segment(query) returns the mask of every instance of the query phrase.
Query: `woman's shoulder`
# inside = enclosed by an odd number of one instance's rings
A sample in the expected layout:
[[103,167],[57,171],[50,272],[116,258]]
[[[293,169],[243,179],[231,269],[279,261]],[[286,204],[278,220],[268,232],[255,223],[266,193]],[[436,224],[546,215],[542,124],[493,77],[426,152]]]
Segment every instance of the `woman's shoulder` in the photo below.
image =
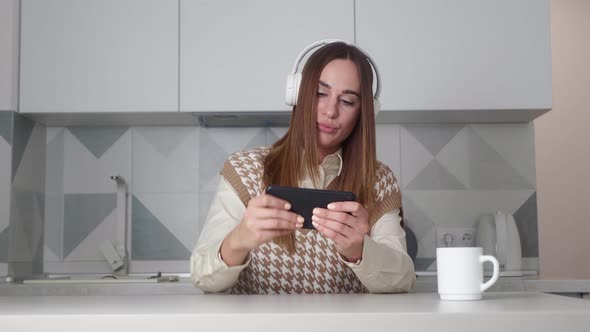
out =
[[390,176],[395,177],[394,171],[386,164],[378,160],[377,159],[376,173],[378,177],[385,176]]
[[259,161],[263,159],[268,153],[271,147],[255,147],[257,148],[252,148],[240,151],[234,152],[228,156],[228,160],[252,160]]
[[375,187],[379,192],[379,190],[392,191],[399,191],[399,186],[395,175],[392,169],[386,164],[380,161],[377,161],[376,178],[376,182]]

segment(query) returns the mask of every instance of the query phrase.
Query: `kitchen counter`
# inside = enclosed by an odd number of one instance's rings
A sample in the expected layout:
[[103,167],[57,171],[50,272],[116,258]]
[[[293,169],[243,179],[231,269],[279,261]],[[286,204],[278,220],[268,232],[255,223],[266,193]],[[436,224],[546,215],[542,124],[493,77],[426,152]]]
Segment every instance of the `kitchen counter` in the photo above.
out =
[[344,295],[295,295],[255,296],[208,295],[196,296],[37,296],[0,297],[0,325],[3,331],[78,331],[82,329],[86,332],[119,330],[162,331],[171,329],[190,329],[224,331],[316,331],[402,330],[421,331],[498,331],[576,331],[587,330],[590,326],[590,301],[534,292],[502,292],[498,293],[485,293],[482,301],[440,301],[437,294],[415,294],[377,295],[366,294]]
[[[107,284],[0,284],[0,296],[69,296],[100,295],[199,295],[203,293],[192,285],[189,277],[181,277],[179,282],[151,283],[118,283],[114,282]],[[491,287],[490,292],[515,292],[532,291],[578,295],[590,293],[590,280],[547,280],[536,277],[502,277]],[[412,293],[432,293],[437,291],[437,281],[436,276],[419,276]]]
[[[529,276],[525,277],[500,277],[496,283],[489,290],[495,292],[521,291],[556,293],[581,297],[590,293],[590,280],[586,279],[541,279],[536,276]],[[427,292],[437,292],[437,279],[435,275],[434,277],[419,277],[413,291],[418,293]],[[489,279],[486,276],[485,280]]]

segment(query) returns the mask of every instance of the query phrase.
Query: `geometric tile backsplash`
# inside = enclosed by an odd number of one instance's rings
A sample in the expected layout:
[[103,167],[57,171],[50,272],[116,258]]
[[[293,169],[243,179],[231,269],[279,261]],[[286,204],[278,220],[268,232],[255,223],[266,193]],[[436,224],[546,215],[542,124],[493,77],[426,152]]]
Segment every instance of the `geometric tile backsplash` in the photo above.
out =
[[0,276],[5,275],[8,270],[8,244],[10,215],[10,202],[11,180],[12,150],[12,112],[0,112]]
[[43,273],[43,247],[45,191],[46,131],[45,127],[15,112],[0,112],[0,275],[9,274],[16,277],[23,277]]
[[439,125],[406,125],[401,127],[401,175],[403,201],[407,222],[418,240],[418,258],[427,258],[416,262],[417,271],[427,268],[419,264],[424,261],[431,263],[436,253],[437,227],[475,227],[480,216],[500,210],[514,215],[519,228],[523,250],[523,257],[538,257],[538,250],[533,129],[531,124]]
[[[47,127],[47,142],[45,222],[45,271],[52,273],[109,273],[109,268],[98,248],[106,240],[116,240],[117,219],[116,184],[109,176],[118,175],[128,183],[128,250],[131,256],[131,273],[188,272],[188,259],[197,239],[219,179],[219,171],[229,153],[253,147],[270,145],[286,132],[286,128],[212,128],[188,126],[184,127]],[[521,233],[523,257],[538,257],[534,143],[532,123],[516,124],[422,124],[377,126],[377,142],[378,158],[392,168],[402,187],[404,216],[418,243],[416,270],[428,269],[435,255],[437,227],[474,227],[480,215],[500,210],[514,215]],[[0,154],[4,147],[0,137]],[[0,246],[3,231],[0,224]]]

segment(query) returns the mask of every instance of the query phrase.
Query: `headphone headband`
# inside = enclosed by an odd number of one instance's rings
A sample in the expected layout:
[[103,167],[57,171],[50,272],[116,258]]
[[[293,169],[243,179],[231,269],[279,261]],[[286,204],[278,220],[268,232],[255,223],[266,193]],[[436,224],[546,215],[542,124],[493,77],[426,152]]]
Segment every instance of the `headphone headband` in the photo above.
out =
[[381,89],[380,80],[380,76],[376,64],[369,54],[361,48],[353,43],[345,40],[335,39],[324,39],[313,43],[306,47],[299,55],[296,59],[291,74],[294,77],[297,73],[298,68],[301,62],[307,53],[316,48],[322,47],[329,44],[334,43],[340,42],[350,46],[354,47],[362,53],[367,59],[373,70],[375,74],[376,87],[374,95],[375,100],[379,98]]

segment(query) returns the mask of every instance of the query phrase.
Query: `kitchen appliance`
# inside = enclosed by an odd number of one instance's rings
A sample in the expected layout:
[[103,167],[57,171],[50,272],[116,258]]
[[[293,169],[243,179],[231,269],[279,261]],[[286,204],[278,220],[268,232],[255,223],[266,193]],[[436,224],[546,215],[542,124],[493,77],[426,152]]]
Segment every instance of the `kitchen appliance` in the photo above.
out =
[[[507,214],[501,211],[497,211],[496,213],[492,214],[483,215],[478,222],[475,241],[477,247],[482,247],[484,255],[490,255],[496,257],[500,265],[500,276],[523,276],[522,265],[522,253],[519,233],[514,218],[511,214]],[[492,269],[492,266],[485,265],[483,270],[489,273]]]

